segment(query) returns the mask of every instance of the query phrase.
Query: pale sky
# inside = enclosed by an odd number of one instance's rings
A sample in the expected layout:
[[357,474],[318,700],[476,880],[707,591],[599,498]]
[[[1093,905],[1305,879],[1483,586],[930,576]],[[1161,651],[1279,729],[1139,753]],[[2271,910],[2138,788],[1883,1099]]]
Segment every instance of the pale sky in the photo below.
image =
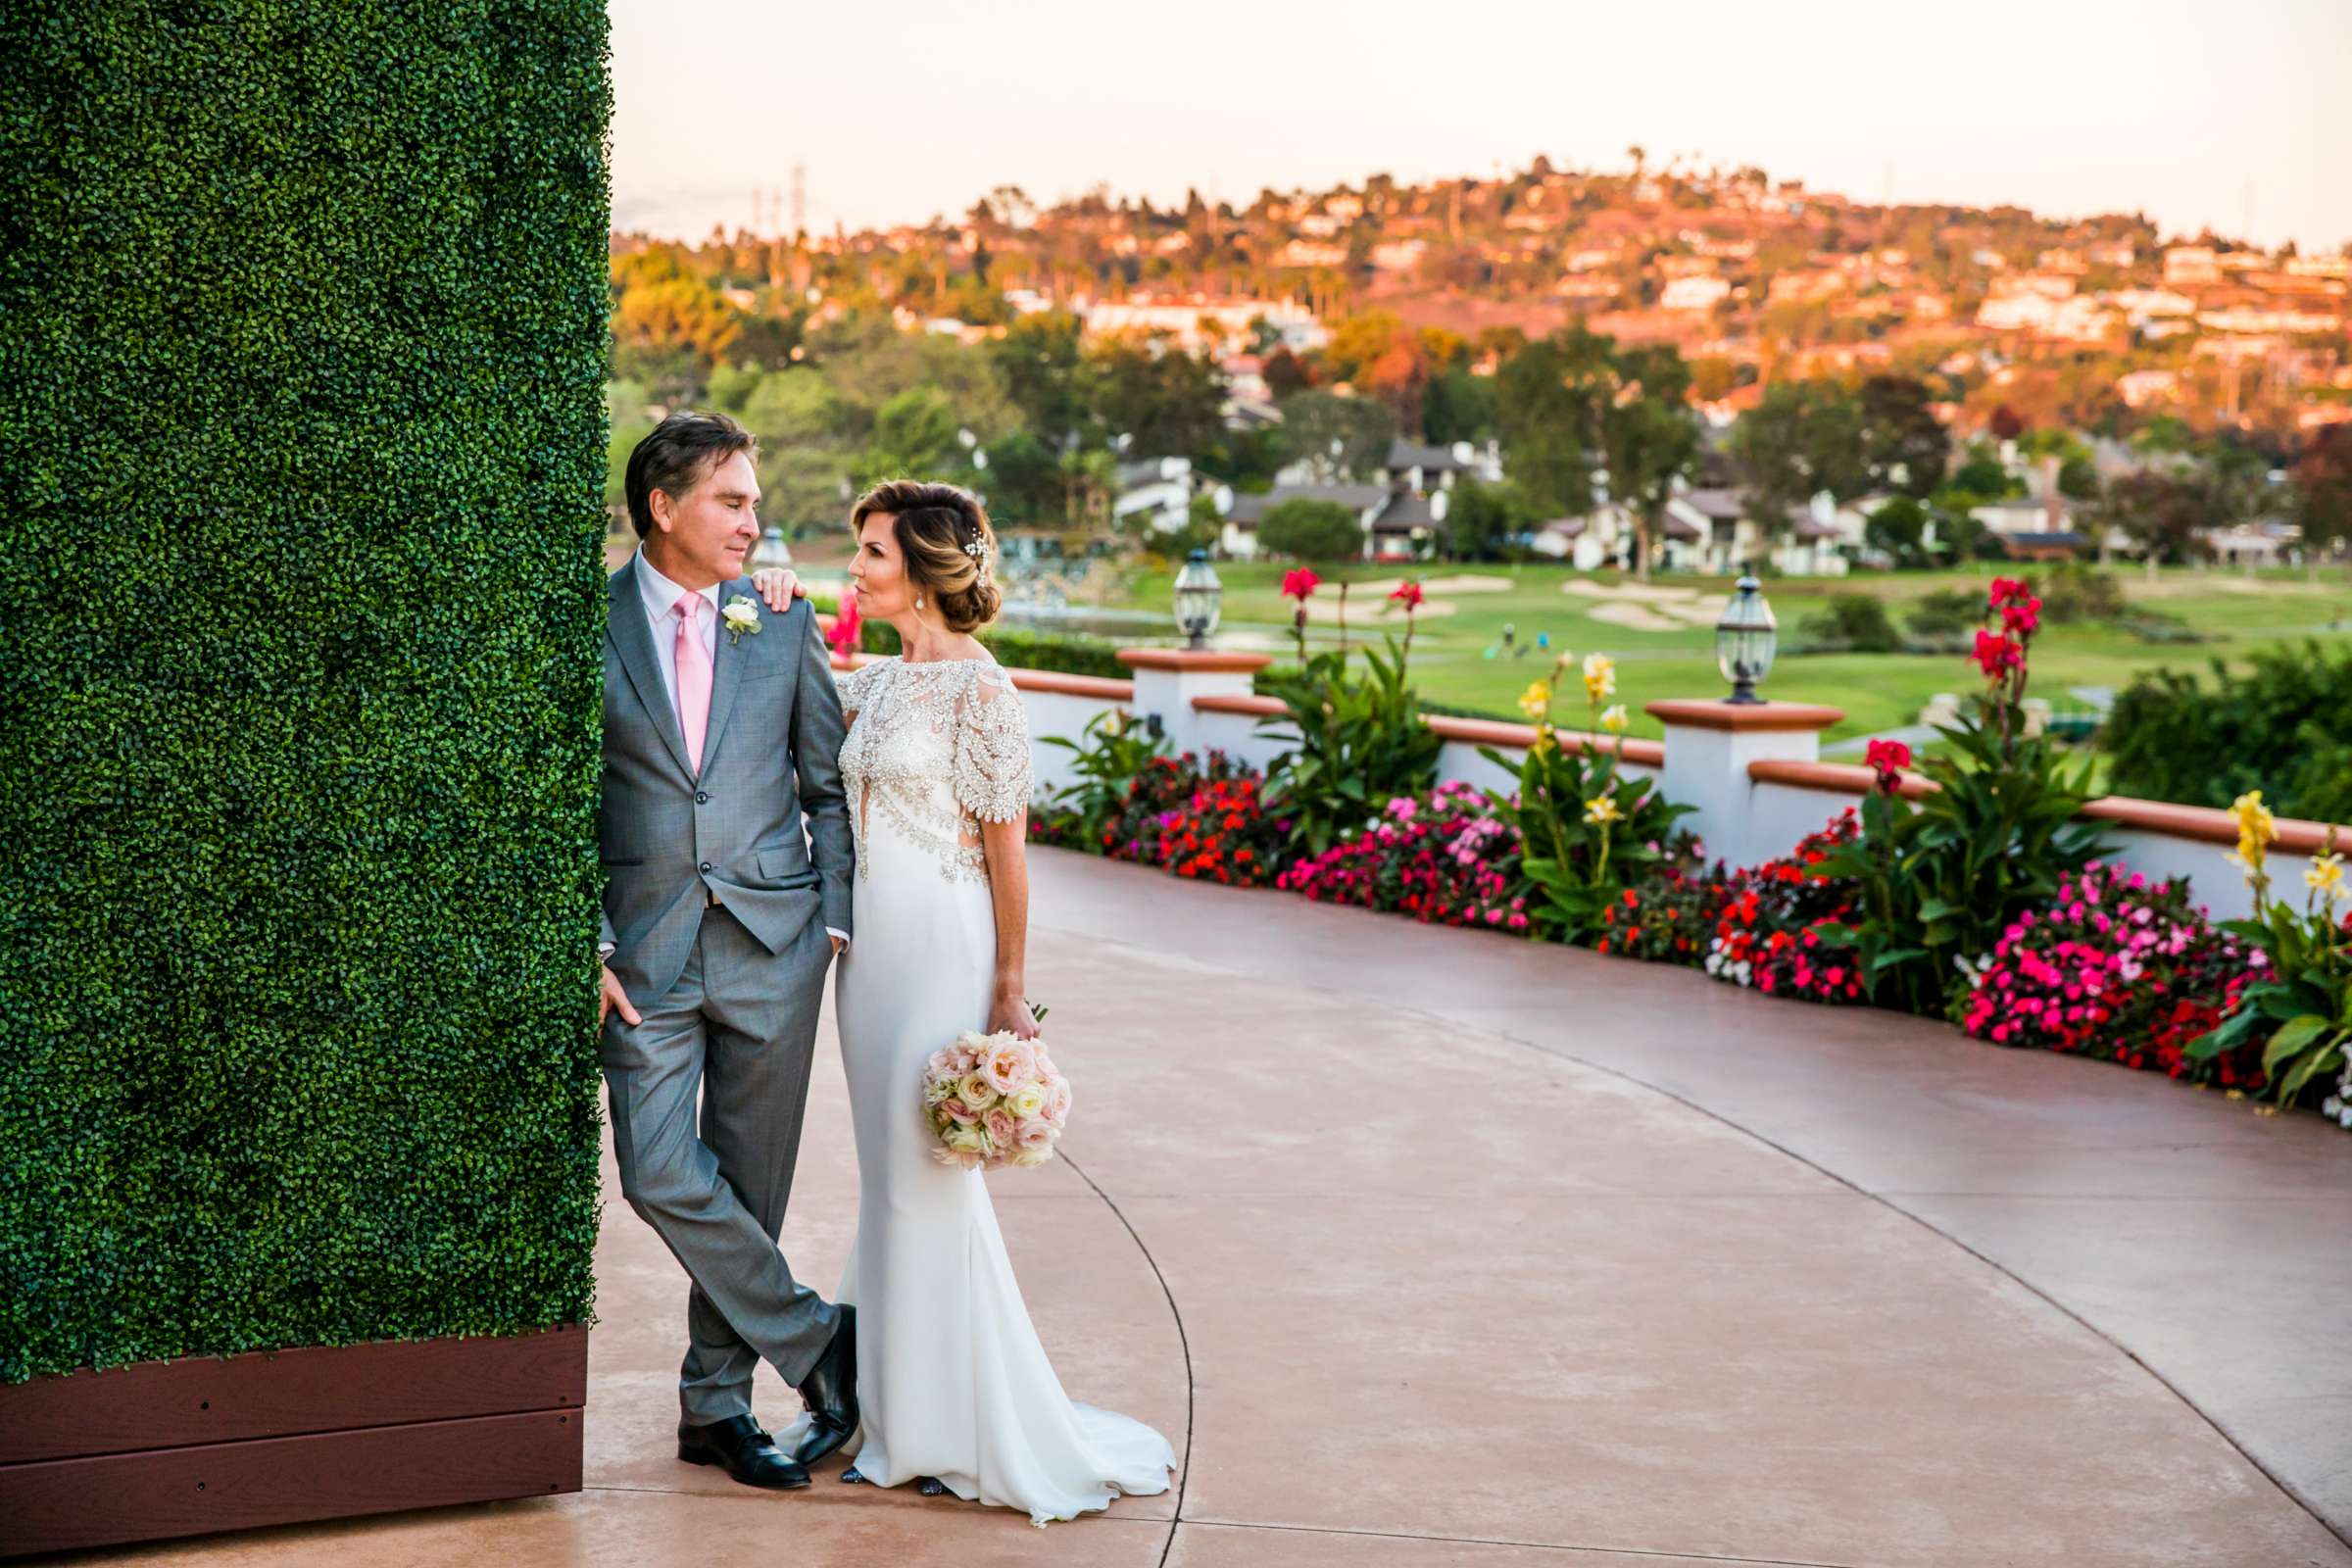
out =
[[1261,189],[1321,188],[1384,172],[1407,181],[1522,168],[1539,152],[1562,166],[1623,170],[1628,145],[1730,168],[1748,165],[1861,200],[2023,205],[2048,217],[2143,210],[2170,233],[2202,228],[2333,251],[2352,237],[2352,0],[1691,0],[1595,5],[1583,0],[1202,0],[1147,8],[1096,0],[612,0],[616,109],[612,147],[614,225],[690,239],[752,221],[755,188],[788,192],[794,163],[805,165],[809,228],[884,226],[960,213],[998,183],[1019,184],[1041,205],[1104,182],[1115,192],[1180,202],[1187,185],[1244,206]]

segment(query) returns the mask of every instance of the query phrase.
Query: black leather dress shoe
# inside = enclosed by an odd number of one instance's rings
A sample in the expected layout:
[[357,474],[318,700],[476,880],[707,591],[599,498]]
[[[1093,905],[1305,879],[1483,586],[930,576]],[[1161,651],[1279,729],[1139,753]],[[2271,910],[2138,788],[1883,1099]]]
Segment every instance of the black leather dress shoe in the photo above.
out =
[[857,1371],[855,1307],[846,1304],[839,1307],[839,1320],[834,1336],[799,1390],[808,1407],[811,1427],[793,1451],[792,1460],[804,1467],[812,1466],[839,1449],[856,1431],[860,1420],[856,1386]]
[[678,1457],[689,1463],[720,1466],[739,1484],[770,1490],[792,1490],[808,1487],[810,1479],[806,1467],[783,1454],[753,1417],[746,1415],[708,1425],[680,1424]]

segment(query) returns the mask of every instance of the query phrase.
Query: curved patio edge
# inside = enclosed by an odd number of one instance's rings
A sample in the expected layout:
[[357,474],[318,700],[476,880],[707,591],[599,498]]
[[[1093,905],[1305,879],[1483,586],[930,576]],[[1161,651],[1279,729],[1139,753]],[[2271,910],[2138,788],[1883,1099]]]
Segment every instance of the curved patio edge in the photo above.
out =
[[[2352,1431],[2352,1376],[2221,1329],[2260,1300],[2268,1320],[2352,1327],[2352,1147],[2315,1118],[2259,1118],[2222,1097],[2107,1064],[1985,1046],[1933,1019],[1774,1001],[1680,970],[1281,897],[1183,882],[1159,872],[1058,852],[1032,857],[1039,926],[1455,1022],[1614,1076],[1699,1112],[1897,1213],[2031,1292],[2192,1409],[2289,1499],[2339,1541],[2352,1541],[2352,1491],[2341,1433]],[[2289,1213],[2277,1200],[2282,1191],[2312,1200]]]

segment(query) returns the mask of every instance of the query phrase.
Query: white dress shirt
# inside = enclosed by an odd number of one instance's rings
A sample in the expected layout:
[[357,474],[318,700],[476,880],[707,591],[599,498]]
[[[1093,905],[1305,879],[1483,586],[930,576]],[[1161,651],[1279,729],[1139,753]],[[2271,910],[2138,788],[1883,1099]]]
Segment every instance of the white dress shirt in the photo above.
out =
[[[675,606],[689,593],[658,570],[641,553],[638,559],[639,580],[643,602],[651,624],[664,687],[675,714],[676,710],[676,634]],[[715,586],[701,590],[697,596],[696,629],[708,662],[714,669],[719,592]]]
[[[677,716],[676,635],[676,606],[690,592],[662,574],[640,550],[637,561],[642,601],[651,625],[661,673],[673,712]],[[719,589],[714,586],[698,591],[696,608],[696,631],[702,642],[707,660],[714,670],[718,622]],[[828,926],[826,931],[845,945],[851,940],[847,932]]]

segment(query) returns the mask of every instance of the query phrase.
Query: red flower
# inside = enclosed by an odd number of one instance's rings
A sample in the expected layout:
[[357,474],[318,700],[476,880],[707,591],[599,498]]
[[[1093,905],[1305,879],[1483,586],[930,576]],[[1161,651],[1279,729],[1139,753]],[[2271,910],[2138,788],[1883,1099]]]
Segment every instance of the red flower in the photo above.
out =
[[855,654],[859,649],[860,639],[861,615],[853,597],[844,595],[833,626],[825,637],[834,655],[845,657]]
[[2007,636],[1981,630],[1976,635],[1975,652],[1969,657],[1980,665],[1987,679],[1998,679],[2008,671],[2022,666],[2024,652],[2022,645]]
[[1417,609],[1424,603],[1424,594],[1418,580],[1405,580],[1388,596],[1391,600],[1402,603],[1408,611]]
[[1281,594],[1303,603],[1320,584],[1320,579],[1314,571],[1308,568],[1301,567],[1289,570],[1282,579]]
[[2019,637],[2032,636],[2038,628],[2038,613],[2043,602],[2038,598],[2029,594],[2014,599],[2002,607],[2002,624],[2006,632]]
[[2012,602],[2030,597],[2031,591],[2029,586],[2024,580],[1997,576],[1990,584],[1988,592],[1988,604],[1990,608],[1999,608]]
[[1867,746],[1867,762],[1878,774],[1878,788],[1891,795],[1900,784],[1900,770],[1910,765],[1913,759],[1907,743],[1892,740],[1873,739]]

